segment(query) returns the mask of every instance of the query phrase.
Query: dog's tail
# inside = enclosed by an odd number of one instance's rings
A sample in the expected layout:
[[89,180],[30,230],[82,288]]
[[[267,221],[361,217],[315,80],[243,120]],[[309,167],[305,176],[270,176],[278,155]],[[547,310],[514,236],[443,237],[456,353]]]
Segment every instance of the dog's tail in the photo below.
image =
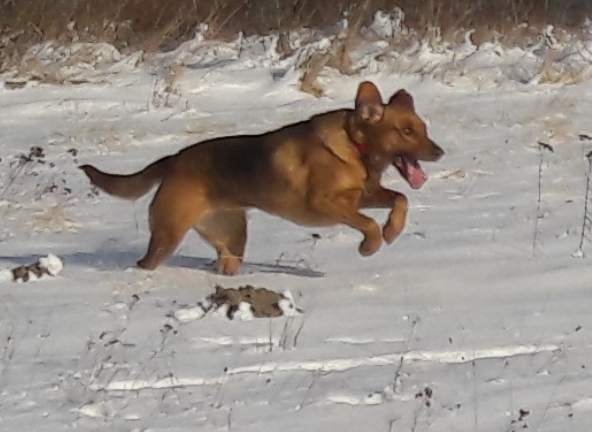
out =
[[85,165],[78,167],[88,176],[92,183],[100,189],[110,194],[121,198],[134,200],[146,194],[156,185],[160,183],[167,169],[168,163],[167,163],[171,156],[167,156],[149,165],[145,168],[137,173],[126,175],[111,174],[103,172],[91,165]]

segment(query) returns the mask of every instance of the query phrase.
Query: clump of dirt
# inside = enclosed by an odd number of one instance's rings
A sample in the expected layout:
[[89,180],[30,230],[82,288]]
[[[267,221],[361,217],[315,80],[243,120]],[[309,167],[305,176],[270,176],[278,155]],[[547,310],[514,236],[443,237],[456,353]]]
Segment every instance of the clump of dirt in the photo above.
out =
[[270,318],[283,316],[292,317],[304,311],[296,306],[290,290],[280,293],[261,287],[257,288],[250,285],[234,288],[225,288],[216,284],[215,292],[198,302],[197,306],[179,309],[173,315],[179,322],[188,322],[200,319],[212,312],[215,315],[224,316],[231,320],[238,319],[243,321],[255,318]]
[[235,313],[241,310],[241,304],[246,304],[250,305],[252,315],[259,318],[270,317],[276,317],[284,315],[283,303],[292,305],[298,313],[303,311],[293,305],[292,300],[289,296],[275,292],[266,288],[256,288],[250,285],[243,286],[238,288],[227,288],[217,285],[214,293],[207,298],[211,303],[213,308],[218,309],[224,306],[228,308],[226,314],[229,319],[233,319]]
[[19,266],[9,270],[4,270],[0,271],[0,281],[9,280],[15,282],[24,282],[35,281],[44,277],[45,276],[55,276],[60,273],[63,268],[63,262],[57,256],[50,254],[46,257],[40,258],[38,261],[32,264]]

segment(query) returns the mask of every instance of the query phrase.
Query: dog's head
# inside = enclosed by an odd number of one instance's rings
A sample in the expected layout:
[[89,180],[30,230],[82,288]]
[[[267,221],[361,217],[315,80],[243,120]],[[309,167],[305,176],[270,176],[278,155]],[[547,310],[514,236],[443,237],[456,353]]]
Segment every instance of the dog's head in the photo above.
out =
[[422,171],[418,161],[437,161],[445,152],[428,137],[425,122],[416,114],[412,96],[404,90],[399,90],[392,96],[387,104],[383,103],[380,93],[374,84],[370,82],[364,82],[359,85],[355,103],[355,108],[348,117],[347,127],[349,136],[359,149],[364,149],[369,164],[371,169],[383,170],[390,164],[394,165],[413,188],[420,188],[427,179],[427,175]]

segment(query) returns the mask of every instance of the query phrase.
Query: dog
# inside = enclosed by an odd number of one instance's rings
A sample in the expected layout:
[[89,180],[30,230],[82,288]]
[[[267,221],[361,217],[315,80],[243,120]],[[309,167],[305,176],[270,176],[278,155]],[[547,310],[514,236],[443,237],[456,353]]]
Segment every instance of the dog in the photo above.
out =
[[[88,164],[80,167],[94,185],[108,194],[127,199],[137,199],[158,185],[158,189],[150,206],[150,222],[151,236],[146,254],[136,263],[141,268],[153,270],[174,252],[191,227],[217,251],[216,267],[221,274],[232,275],[237,272],[243,259],[247,235],[246,210],[257,208],[304,226],[318,227],[344,224],[361,232],[364,237],[359,247],[360,255],[367,256],[374,254],[384,242],[391,244],[404,228],[408,209],[408,198],[403,194],[380,186],[380,176],[392,163],[413,188],[420,188],[427,179],[417,161],[438,161],[445,152],[428,137],[425,124],[416,113],[412,96],[404,90],[398,90],[385,105],[377,88],[372,82],[363,82],[358,87],[354,108],[331,111],[268,133],[218,138],[191,145],[175,154],[161,158],[137,173],[126,175],[105,173]],[[360,213],[361,208],[389,208],[390,214],[382,229],[374,220]]]

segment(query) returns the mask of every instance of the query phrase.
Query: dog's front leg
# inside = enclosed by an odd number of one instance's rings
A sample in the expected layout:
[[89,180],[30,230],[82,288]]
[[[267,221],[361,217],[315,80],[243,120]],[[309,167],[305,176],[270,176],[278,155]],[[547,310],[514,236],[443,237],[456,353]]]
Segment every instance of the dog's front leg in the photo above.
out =
[[381,232],[379,225],[372,219],[358,212],[359,207],[361,191],[357,190],[350,190],[330,194],[320,192],[311,197],[310,205],[314,211],[323,215],[325,220],[333,224],[344,224],[360,231],[364,235],[364,239],[360,245],[359,250],[360,254],[364,256],[368,256],[373,254],[378,251],[382,243]]
[[383,228],[383,237],[386,242],[390,244],[396,239],[403,229],[405,225],[408,208],[408,199],[404,194],[387,189],[378,185],[362,195],[361,208],[392,208],[389,216]]

